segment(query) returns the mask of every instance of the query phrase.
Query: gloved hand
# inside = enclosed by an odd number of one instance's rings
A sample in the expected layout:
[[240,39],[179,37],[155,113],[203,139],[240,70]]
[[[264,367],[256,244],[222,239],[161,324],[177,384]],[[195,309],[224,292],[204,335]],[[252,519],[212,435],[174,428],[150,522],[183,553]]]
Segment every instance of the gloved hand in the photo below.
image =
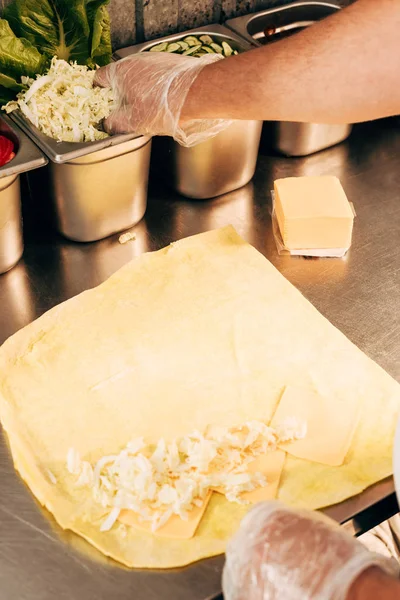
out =
[[225,600],[345,600],[352,584],[362,572],[372,566],[380,567],[389,574],[397,574],[398,569],[396,563],[380,555],[369,552],[362,544],[339,528],[337,524],[321,514],[311,511],[290,509],[278,501],[257,504],[246,516],[237,533],[228,546],[226,554],[226,562],[223,574],[223,590]]
[[105,130],[110,133],[125,133],[132,132],[145,135],[164,135],[171,136],[183,146],[193,146],[214,136],[226,128],[232,121],[217,119],[191,120],[179,124],[181,111],[190,87],[204,67],[222,58],[219,54],[210,54],[199,58],[159,52],[155,53],[143,52],[110,64],[98,70],[95,77],[95,85],[113,88],[116,100],[117,108],[104,123]]

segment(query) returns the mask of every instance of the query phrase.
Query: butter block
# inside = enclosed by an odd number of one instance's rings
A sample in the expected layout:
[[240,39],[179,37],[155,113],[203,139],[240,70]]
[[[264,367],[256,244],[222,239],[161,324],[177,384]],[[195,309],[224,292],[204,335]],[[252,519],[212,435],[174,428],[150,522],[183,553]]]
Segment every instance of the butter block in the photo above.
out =
[[289,250],[306,249],[324,249],[328,248],[343,249],[348,249],[351,244],[354,215],[345,193],[338,178],[333,176],[312,176],[308,177],[294,177],[279,179],[274,182],[275,200],[275,213],[284,245]]

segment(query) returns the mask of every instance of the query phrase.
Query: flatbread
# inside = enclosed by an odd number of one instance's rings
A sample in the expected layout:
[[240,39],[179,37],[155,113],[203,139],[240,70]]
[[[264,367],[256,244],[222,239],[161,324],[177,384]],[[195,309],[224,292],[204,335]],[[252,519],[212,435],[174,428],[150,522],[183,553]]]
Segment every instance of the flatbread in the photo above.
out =
[[224,552],[227,539],[234,533],[248,507],[229,502],[215,492],[193,538],[186,540],[161,538],[131,527],[123,537],[120,524],[107,533],[99,530],[105,512],[95,504],[87,488],[76,488],[75,478],[66,471],[66,457],[69,447],[77,448],[82,458],[93,463],[106,454],[118,452],[132,439],[143,435],[149,443],[163,437],[170,439],[212,426],[233,427],[254,419],[269,423],[285,386],[312,387],[316,392],[330,397],[338,410],[345,412],[353,402],[361,403],[361,417],[343,466],[330,467],[287,456],[278,497],[292,503],[313,508],[329,505],[359,493],[366,487],[392,473],[391,459],[394,431],[400,407],[400,386],[338,331],[256,250],[243,241],[231,226],[182,240],[158,252],[145,254],[126,265],[100,286],[56,307],[6,341],[0,351],[0,419],[9,439],[15,466],[40,502],[51,511],[60,525],[81,535],[105,554],[131,567],[165,568],[183,565]]
[[283,444],[281,448],[291,455],[300,458],[332,466],[338,466],[342,465],[349,449],[359,420],[361,409],[361,398],[358,398],[347,407],[346,411],[337,409],[336,403],[332,401],[331,397],[316,393],[313,389],[290,387],[285,388],[271,423],[271,427],[277,427],[289,419],[296,418],[307,425],[307,433],[304,438]]

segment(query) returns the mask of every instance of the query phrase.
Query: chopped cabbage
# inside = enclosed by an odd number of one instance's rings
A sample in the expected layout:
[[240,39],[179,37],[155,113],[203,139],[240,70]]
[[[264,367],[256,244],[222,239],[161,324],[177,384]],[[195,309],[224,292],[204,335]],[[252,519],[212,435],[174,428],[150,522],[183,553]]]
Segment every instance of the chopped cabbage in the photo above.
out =
[[107,510],[107,516],[101,527],[102,532],[111,529],[118,518],[121,510],[126,509],[134,511],[142,521],[150,521],[153,532],[165,524],[173,514],[187,520],[188,514],[195,506],[201,506],[210,490],[218,489],[229,501],[243,503],[242,494],[268,484],[263,473],[250,473],[247,465],[259,455],[275,450],[280,443],[303,438],[306,434],[306,424],[291,418],[286,429],[284,424],[277,430],[269,427],[259,421],[248,422],[243,426],[229,429],[223,428],[212,428],[204,435],[198,432],[168,443],[161,438],[155,446],[146,445],[142,438],[133,440],[117,455],[104,456],[93,467],[89,462],[80,460],[79,454],[73,447],[67,452],[67,470],[77,478],[76,485],[90,487],[95,501]]
[[67,62],[56,58],[52,59],[50,68],[45,75],[38,75],[36,79],[24,78],[23,83],[29,86],[27,90],[19,93],[16,100],[5,105],[4,109],[8,114],[18,108],[41,132],[58,141],[81,142],[93,141],[105,138],[107,134],[98,128],[102,120],[108,117],[114,106],[112,90],[108,88],[93,87],[95,71],[85,66]]

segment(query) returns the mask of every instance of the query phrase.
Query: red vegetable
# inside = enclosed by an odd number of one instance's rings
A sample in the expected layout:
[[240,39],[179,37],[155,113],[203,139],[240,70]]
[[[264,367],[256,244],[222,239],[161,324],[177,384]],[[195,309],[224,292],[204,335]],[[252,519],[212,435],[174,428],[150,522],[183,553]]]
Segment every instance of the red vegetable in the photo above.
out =
[[6,164],[10,161],[15,157],[14,146],[13,142],[8,138],[6,136],[0,135],[0,168]]

